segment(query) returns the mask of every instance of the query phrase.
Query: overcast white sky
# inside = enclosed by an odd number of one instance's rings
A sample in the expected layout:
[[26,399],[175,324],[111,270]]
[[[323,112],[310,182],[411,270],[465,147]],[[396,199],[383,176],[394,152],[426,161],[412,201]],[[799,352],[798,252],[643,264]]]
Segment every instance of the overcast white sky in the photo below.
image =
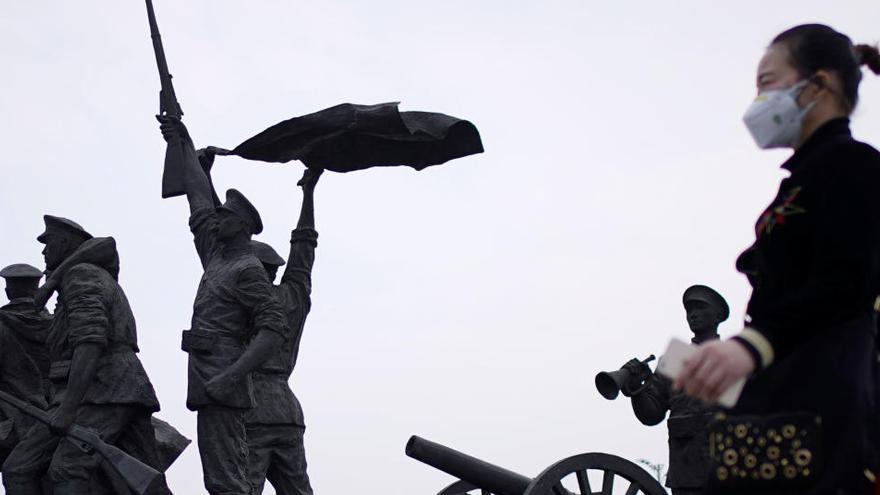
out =
[[[680,295],[691,283],[707,283],[726,295],[733,311],[722,332],[737,332],[748,293],[747,280],[734,271],[734,259],[752,240],[754,220],[776,191],[786,151],[758,152],[739,119],[754,94],[754,69],[765,45],[780,30],[802,22],[825,22],[864,43],[880,40],[880,3],[873,1],[559,1],[248,0],[154,0],[169,63],[189,128],[197,144],[229,147],[280,120],[341,103],[403,102],[400,109],[438,111],[473,121],[481,131],[487,153],[418,172],[406,168],[324,175],[317,191],[317,226],[321,236],[314,276],[314,303],[292,384],[306,412],[309,472],[317,493],[435,493],[452,479],[403,455],[406,439],[415,433],[530,476],[568,455],[595,450],[666,463],[666,427],[641,427],[625,400],[607,402],[594,391],[593,375],[636,357],[661,352],[670,336],[688,337]],[[121,280],[138,319],[141,356],[162,401],[162,416],[195,440],[195,414],[185,409],[186,356],[180,349],[180,331],[188,326],[200,268],[188,233],[186,199],[160,200],[160,176],[165,147],[155,121],[159,84],[142,0],[34,1],[8,0],[0,3],[0,101],[3,177],[0,187],[0,265],[23,261],[42,267],[38,236],[44,213],[72,217],[95,235],[114,235],[122,256]],[[278,166],[222,157],[214,168],[217,188],[238,187],[260,208],[267,229],[259,238],[284,253],[300,204],[298,163]],[[853,125],[856,136],[875,144],[880,136],[880,80],[867,75]],[[194,443],[167,474],[176,493],[203,493],[198,453]]]

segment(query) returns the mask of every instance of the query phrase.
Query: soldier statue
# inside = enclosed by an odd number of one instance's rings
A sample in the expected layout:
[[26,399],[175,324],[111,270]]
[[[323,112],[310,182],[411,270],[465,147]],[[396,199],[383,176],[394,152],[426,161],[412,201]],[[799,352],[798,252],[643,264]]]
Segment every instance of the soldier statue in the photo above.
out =
[[159,409],[159,404],[149,379],[137,355],[138,349],[135,321],[125,294],[117,281],[119,265],[115,245],[111,259],[103,263],[64,263],[68,258],[79,259],[92,236],[79,225],[68,219],[48,215],[44,217],[46,230],[37,239],[46,246],[43,251],[47,269],[57,280],[58,301],[48,338],[51,426],[36,423],[14,448],[3,465],[3,484],[8,495],[32,495],[41,493],[41,480],[45,474],[55,493],[76,495],[92,493],[90,486],[102,462],[101,458],[81,450],[74,443],[61,440],[73,424],[94,430],[107,442],[113,443],[122,436],[143,431],[145,439],[154,432],[150,423],[151,414]]
[[[251,243],[255,255],[263,265],[270,281],[275,281],[279,267],[287,265],[279,285],[273,285],[274,292],[282,307],[291,336],[264,365],[252,374],[256,405],[245,417],[249,458],[249,479],[255,494],[261,494],[268,479],[278,494],[304,495],[313,493],[307,473],[304,445],[304,417],[300,403],[290,387],[289,380],[296,363],[306,318],[311,308],[311,275],[318,235],[314,228],[314,189],[324,169],[307,168],[298,184],[303,190],[303,199],[296,229],[292,231],[289,264],[268,244],[253,239]],[[216,148],[208,147],[197,151],[197,156],[210,184],[215,207],[222,205],[215,191],[211,174]]]
[[[34,296],[43,273],[35,267],[25,264],[13,264],[0,271],[0,276],[6,280],[6,292],[9,303],[0,308],[0,390],[21,398],[43,409],[47,407],[46,397],[49,360],[45,342],[52,319],[48,312],[35,306]],[[7,404],[0,404],[0,462],[4,461],[12,449],[35,423],[33,419]]]
[[52,322],[52,316],[41,306],[36,305],[34,298],[43,275],[42,271],[28,264],[19,263],[7,266],[0,271],[0,275],[6,282],[6,294],[9,300],[8,304],[0,307],[0,325],[4,326],[14,334],[21,344],[27,357],[33,361],[44,380],[48,380],[49,364],[49,355],[45,344],[49,329]]
[[[307,169],[299,184],[303,189],[303,201],[297,228],[292,231],[290,254],[280,285],[274,286],[275,293],[282,305],[292,336],[253,376],[256,406],[246,417],[250,480],[256,495],[261,494],[267,478],[279,495],[309,495],[313,493],[306,470],[306,461],[303,440],[305,427],[302,409],[288,382],[296,363],[306,318],[311,308],[311,272],[314,261],[318,235],[314,228],[314,188],[321,174],[322,169]],[[286,263],[270,245],[253,240],[255,253],[267,271],[270,280],[275,280],[278,268]]]
[[246,412],[255,406],[251,373],[264,364],[290,338],[287,323],[264,267],[253,253],[251,238],[262,231],[262,222],[256,208],[236,189],[227,190],[225,203],[215,209],[210,182],[200,164],[188,132],[180,120],[173,117],[158,117],[164,138],[170,142],[183,143],[186,156],[181,164],[185,190],[190,207],[190,227],[204,272],[195,297],[191,328],[183,333],[182,348],[189,354],[187,408],[197,411],[197,434],[205,485],[210,494],[247,495],[252,492],[248,477],[248,453],[245,419]]
[[[668,429],[669,463],[666,485],[672,489],[673,495],[697,495],[705,493],[709,466],[707,428],[717,408],[709,406],[683,393],[671,390],[671,381],[666,378],[652,373],[646,364],[634,359],[625,365],[637,382],[628,386],[633,411],[640,422],[651,427],[663,421],[669,410]],[[694,285],[686,290],[682,296],[689,326],[694,335],[691,341],[695,344],[719,338],[718,325],[729,317],[729,308],[723,297],[713,289],[702,285]]]

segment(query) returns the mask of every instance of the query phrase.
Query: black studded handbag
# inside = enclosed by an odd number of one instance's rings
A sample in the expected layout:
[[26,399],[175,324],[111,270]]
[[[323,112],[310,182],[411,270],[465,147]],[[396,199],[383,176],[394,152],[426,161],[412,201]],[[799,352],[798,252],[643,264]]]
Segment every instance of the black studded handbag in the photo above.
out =
[[720,412],[709,426],[709,451],[711,470],[709,474],[709,485],[719,489],[770,488],[780,489],[801,487],[813,483],[822,467],[821,444],[821,417],[808,413],[789,413],[761,416],[728,416]]

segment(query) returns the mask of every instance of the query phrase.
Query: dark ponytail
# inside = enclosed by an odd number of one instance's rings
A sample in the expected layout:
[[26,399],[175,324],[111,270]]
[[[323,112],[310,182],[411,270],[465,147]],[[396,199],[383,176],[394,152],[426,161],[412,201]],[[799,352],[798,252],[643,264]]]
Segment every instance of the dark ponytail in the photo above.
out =
[[791,62],[802,78],[807,78],[819,70],[833,71],[840,77],[843,87],[843,102],[849,112],[858,104],[858,87],[862,77],[861,65],[865,65],[876,74],[880,74],[880,53],[876,47],[868,45],[854,46],[849,37],[825,25],[817,24],[804,24],[785,31],[774,38],[772,44],[783,43],[788,49]]
[[876,46],[861,44],[855,46],[855,48],[860,64],[865,66],[875,74],[880,75],[880,52]]

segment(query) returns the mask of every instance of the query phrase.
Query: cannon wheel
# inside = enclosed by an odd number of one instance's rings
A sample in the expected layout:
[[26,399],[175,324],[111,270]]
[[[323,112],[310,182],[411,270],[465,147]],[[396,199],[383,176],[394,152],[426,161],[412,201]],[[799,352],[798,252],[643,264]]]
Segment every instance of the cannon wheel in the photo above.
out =
[[491,495],[490,492],[481,489],[465,481],[460,480],[443,489],[438,495],[466,495],[470,494],[481,495]]
[[[647,495],[667,495],[665,488],[645,470],[630,461],[614,455],[602,453],[586,453],[567,458],[552,465],[535,478],[523,495],[568,495],[572,493],[564,488],[561,481],[574,474],[581,495],[613,495],[615,482],[619,479],[628,483],[625,495],[633,495],[640,493]],[[587,474],[589,470],[603,471],[602,485],[599,492],[591,486]]]

